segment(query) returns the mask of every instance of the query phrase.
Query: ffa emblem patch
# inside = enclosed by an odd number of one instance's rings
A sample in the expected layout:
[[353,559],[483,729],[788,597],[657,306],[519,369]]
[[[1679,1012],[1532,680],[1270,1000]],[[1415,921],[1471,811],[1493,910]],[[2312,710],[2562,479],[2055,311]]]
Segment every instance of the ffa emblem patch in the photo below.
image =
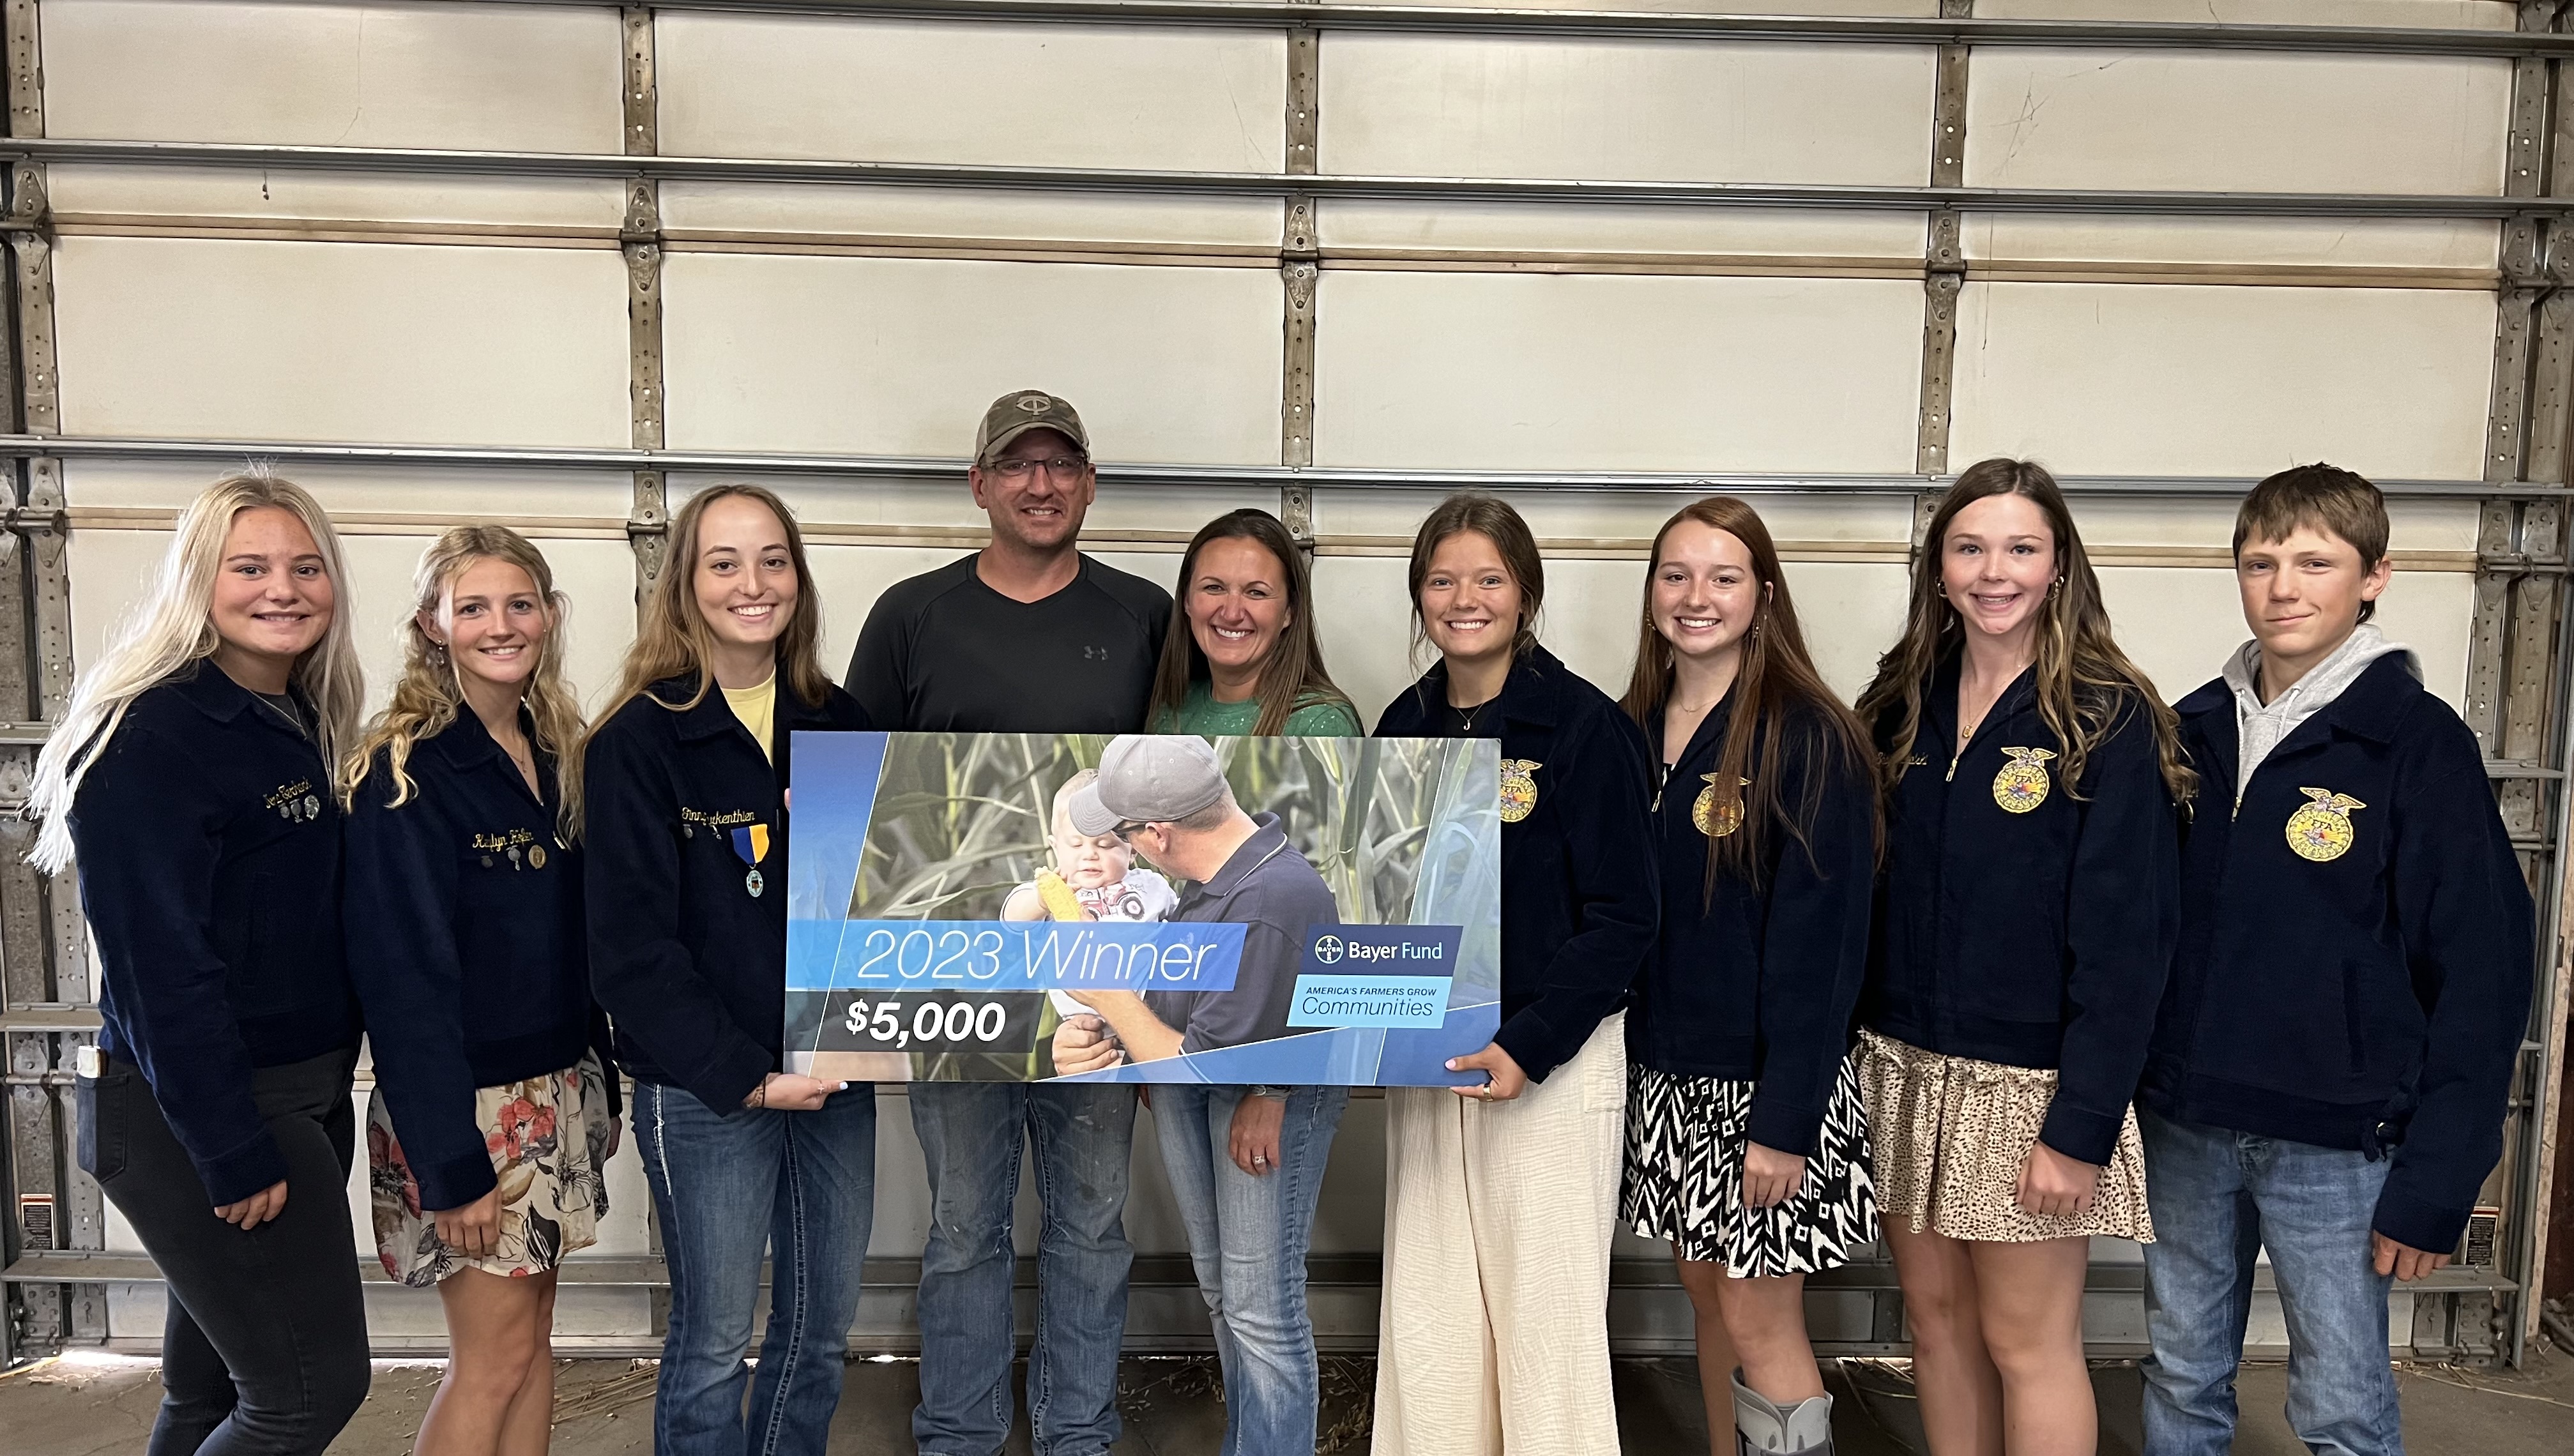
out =
[[2049,792],[2049,777],[2043,763],[2057,756],[2052,750],[2007,746],[2002,749],[2011,759],[1997,773],[1992,784],[1992,797],[2003,810],[2014,813],[2027,813],[2042,804]]
[[[1694,824],[1704,834],[1712,838],[1721,838],[1736,832],[1745,820],[1744,798],[1739,793],[1728,800],[1719,802],[1715,785],[1719,775],[1711,773],[1702,776],[1708,786],[1701,791],[1694,803],[1692,814]],[[1738,782],[1747,788],[1751,780],[1739,777]]]
[[2296,854],[2310,861],[2325,862],[2340,858],[2355,842],[2355,830],[2349,812],[2367,805],[2352,797],[2323,788],[2300,787],[2311,801],[2293,812],[2286,822],[2285,834],[2288,845]]
[[1538,789],[1532,774],[1543,765],[1537,760],[1502,758],[1500,762],[1500,817],[1504,823],[1515,823],[1526,819],[1533,810],[1538,798]]

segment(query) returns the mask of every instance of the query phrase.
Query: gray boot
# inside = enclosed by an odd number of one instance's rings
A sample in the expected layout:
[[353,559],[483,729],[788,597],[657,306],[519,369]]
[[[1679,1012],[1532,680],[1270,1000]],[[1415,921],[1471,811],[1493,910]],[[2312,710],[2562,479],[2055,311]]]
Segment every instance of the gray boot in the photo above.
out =
[[1806,1456],[1832,1456],[1834,1449],[1831,1420],[1833,1398],[1828,1394],[1812,1397],[1785,1411],[1746,1385],[1738,1368],[1732,1380],[1740,1453],[1744,1456],[1765,1456],[1769,1453],[1802,1453]]

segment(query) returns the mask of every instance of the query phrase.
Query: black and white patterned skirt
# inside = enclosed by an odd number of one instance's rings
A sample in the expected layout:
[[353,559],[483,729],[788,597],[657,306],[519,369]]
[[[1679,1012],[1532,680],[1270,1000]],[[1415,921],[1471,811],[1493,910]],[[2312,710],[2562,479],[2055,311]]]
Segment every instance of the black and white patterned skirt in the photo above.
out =
[[1681,1258],[1723,1264],[1732,1277],[1767,1277],[1816,1272],[1848,1264],[1879,1237],[1866,1115],[1855,1060],[1846,1058],[1800,1188],[1767,1210],[1747,1208],[1742,1200],[1748,1125],[1756,1083],[1673,1074],[1631,1066],[1620,1220],[1641,1235],[1673,1242]]

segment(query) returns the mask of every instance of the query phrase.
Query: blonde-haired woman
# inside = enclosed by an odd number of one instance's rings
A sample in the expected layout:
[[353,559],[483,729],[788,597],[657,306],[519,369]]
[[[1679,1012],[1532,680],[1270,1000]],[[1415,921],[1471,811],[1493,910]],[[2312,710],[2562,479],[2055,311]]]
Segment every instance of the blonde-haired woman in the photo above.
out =
[[588,980],[581,872],[573,837],[580,799],[577,750],[584,724],[562,668],[564,601],[539,550],[505,527],[465,527],[446,533],[423,554],[403,628],[404,664],[389,707],[345,760],[347,959],[369,1026],[378,1086],[367,1125],[376,1242],[387,1273],[410,1287],[439,1289],[451,1333],[451,1359],[417,1437],[420,1456],[526,1456],[546,1450],[552,1415],[551,1323],[558,1261],[591,1242],[608,1205],[601,1167],[617,1145],[617,1084]]
[[48,873],[74,864],[103,971],[100,1041],[78,1076],[79,1160],[134,1229],[168,1281],[162,1403],[148,1450],[155,1455],[321,1452],[362,1403],[369,1381],[367,1334],[344,1189],[355,1151],[351,1087],[360,1027],[343,960],[340,912],[342,825],[328,766],[354,739],[363,686],[341,599],[348,583],[338,542],[319,504],[287,481],[246,475],[217,482],[188,507],[147,599],[76,688],[63,723],[40,753],[29,809],[43,821],[32,861]]
[[[823,675],[815,655],[820,609],[792,515],[769,491],[729,484],[693,496],[671,520],[668,551],[610,707],[587,743],[585,780],[588,908],[593,985],[616,1022],[618,1056],[637,1080],[636,1129],[670,1268],[671,1302],[655,1403],[655,1450],[663,1456],[822,1455],[838,1393],[872,1215],[874,1088],[783,1072],[786,802],[792,730],[867,728],[864,713]],[[772,1254],[771,1303],[754,1380],[744,1371],[764,1247]]]

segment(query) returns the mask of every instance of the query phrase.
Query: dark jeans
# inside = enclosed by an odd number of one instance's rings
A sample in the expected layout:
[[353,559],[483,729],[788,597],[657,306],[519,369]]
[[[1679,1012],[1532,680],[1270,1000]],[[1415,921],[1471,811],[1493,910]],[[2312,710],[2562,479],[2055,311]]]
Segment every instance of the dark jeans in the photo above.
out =
[[[875,1088],[862,1082],[832,1095],[816,1111],[736,1110],[720,1116],[682,1088],[645,1082],[637,1086],[635,1133],[659,1220],[671,1283],[671,1300],[654,1406],[654,1453],[666,1456],[823,1456],[842,1387],[848,1334],[859,1300],[864,1257],[871,1231],[875,1136]],[[744,1363],[753,1332],[763,1250],[770,1259],[770,1305],[754,1376]]]
[[147,1450],[149,1456],[277,1456],[322,1452],[361,1406],[370,1383],[368,1334],[346,1191],[354,1147],[353,1050],[254,1072],[253,1096],[289,1166],[287,1203],[281,1215],[247,1232],[214,1217],[212,1200],[137,1067],[118,1059],[76,1085],[80,1162],[134,1228],[166,1279],[169,1297],[163,1349],[164,1397]]

